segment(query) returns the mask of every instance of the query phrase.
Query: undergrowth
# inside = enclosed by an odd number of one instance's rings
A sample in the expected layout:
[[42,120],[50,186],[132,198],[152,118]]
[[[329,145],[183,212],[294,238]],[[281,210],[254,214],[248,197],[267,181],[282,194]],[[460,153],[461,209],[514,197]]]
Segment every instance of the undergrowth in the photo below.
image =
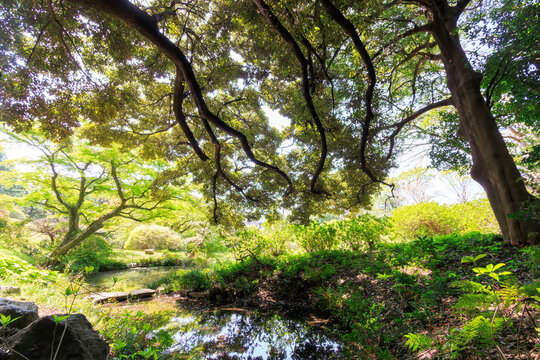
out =
[[[375,249],[361,253],[342,250],[323,251],[297,255],[282,255],[278,257],[251,256],[206,273],[203,281],[200,274],[186,272],[167,280],[173,289],[188,288],[201,283],[207,288],[210,280],[212,301],[223,303],[239,302],[256,304],[281,303],[285,302],[312,305],[314,313],[328,317],[343,333],[343,337],[350,346],[351,355],[377,359],[412,358],[419,352],[430,352],[442,359],[485,359],[519,351],[522,355],[535,353],[534,341],[538,338],[536,323],[538,298],[537,277],[538,260],[535,248],[519,249],[504,246],[496,236],[474,233],[463,236],[451,235],[418,238],[408,243],[379,244]],[[199,279],[192,284],[185,279]],[[500,339],[507,345],[503,349]]]

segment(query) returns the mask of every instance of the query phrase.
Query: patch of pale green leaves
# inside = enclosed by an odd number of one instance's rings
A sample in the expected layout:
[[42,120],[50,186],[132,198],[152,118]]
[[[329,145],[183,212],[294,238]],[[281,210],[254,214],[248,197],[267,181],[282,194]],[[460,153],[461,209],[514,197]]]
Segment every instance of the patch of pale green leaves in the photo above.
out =
[[500,281],[500,276],[508,275],[513,274],[509,271],[507,271],[497,272],[497,270],[505,266],[505,264],[503,263],[499,263],[495,265],[489,264],[485,267],[477,267],[472,269],[476,274],[476,276],[486,275],[489,276],[497,281]]
[[407,340],[405,344],[407,347],[408,345],[409,350],[414,351],[412,352],[422,351],[431,347],[432,346],[432,342],[431,338],[426,335],[422,334],[414,333],[410,333],[404,336]]

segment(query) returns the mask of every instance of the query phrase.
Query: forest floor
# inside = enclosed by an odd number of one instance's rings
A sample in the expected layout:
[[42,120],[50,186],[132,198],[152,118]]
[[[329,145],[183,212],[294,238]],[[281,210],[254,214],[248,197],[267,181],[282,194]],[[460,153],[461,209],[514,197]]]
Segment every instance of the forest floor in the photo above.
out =
[[179,304],[189,307],[221,306],[246,308],[283,313],[289,316],[301,316],[312,325],[336,329],[350,345],[350,358],[369,359],[398,358],[403,359],[535,359],[540,357],[540,341],[538,337],[538,292],[536,252],[505,246],[498,238],[450,237],[435,239],[420,239],[407,245],[384,245],[371,252],[357,253],[333,251],[312,255],[251,259],[217,271],[208,301],[182,298]]

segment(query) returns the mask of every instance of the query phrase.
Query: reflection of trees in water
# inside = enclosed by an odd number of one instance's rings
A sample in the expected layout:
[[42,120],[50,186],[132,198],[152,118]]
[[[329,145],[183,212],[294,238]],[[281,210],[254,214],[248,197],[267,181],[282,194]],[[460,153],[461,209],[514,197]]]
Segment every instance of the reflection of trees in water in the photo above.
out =
[[284,319],[277,315],[267,316],[252,314],[229,312],[203,312],[196,316],[173,319],[169,331],[177,331],[174,337],[176,344],[172,349],[182,351],[186,354],[214,359],[276,360],[297,359],[342,359],[338,345],[319,331],[313,329],[302,323],[292,320]]

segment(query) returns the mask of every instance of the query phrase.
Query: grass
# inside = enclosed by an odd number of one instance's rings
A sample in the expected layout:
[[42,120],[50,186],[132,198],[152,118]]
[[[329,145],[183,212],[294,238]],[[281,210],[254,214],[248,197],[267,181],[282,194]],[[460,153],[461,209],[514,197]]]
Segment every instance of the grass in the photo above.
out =
[[175,358],[175,354],[163,354],[164,349],[171,345],[172,340],[168,334],[158,331],[162,327],[172,318],[173,312],[157,312],[150,315],[141,312],[135,313],[128,311],[119,314],[114,308],[105,309],[94,304],[85,296],[86,290],[79,274],[70,276],[54,271],[37,268],[20,258],[11,254],[9,250],[0,249],[1,256],[0,261],[0,280],[3,285],[16,286],[20,288],[20,294],[9,297],[15,300],[33,301],[38,305],[41,315],[73,313],[83,313],[111,346],[111,359],[143,359],[158,358],[162,360]]
[[[440,359],[480,359],[497,358],[499,350],[512,358],[529,355],[534,358],[539,350],[533,350],[539,336],[533,325],[539,309],[531,299],[540,299],[538,292],[538,252],[536,248],[520,249],[506,246],[494,236],[475,233],[461,236],[453,235],[420,238],[407,242],[380,244],[370,251],[360,252],[338,250],[273,257],[247,257],[243,261],[214,263],[200,256],[201,268],[211,266],[212,270],[179,271],[160,281],[170,291],[209,289],[214,304],[250,304],[264,308],[273,303],[282,304],[291,309],[309,309],[304,315],[327,319],[348,344],[351,358],[414,359],[421,352],[431,352]],[[121,316],[106,313],[79,296],[74,303],[73,310],[85,313],[115,347],[114,354],[133,354],[151,349],[157,354],[165,345],[168,339],[152,337],[156,328],[166,320],[162,315],[127,314]],[[36,268],[17,259],[19,266],[0,266],[0,277],[5,284],[21,287],[21,297],[52,308],[62,309],[66,301],[66,291],[73,283],[73,279],[65,275]],[[113,250],[105,260],[112,263],[162,264],[172,258],[176,261],[195,261],[182,253],[159,253],[148,255],[141,251]],[[15,252],[1,249],[2,261],[6,258],[15,259]],[[503,264],[495,271],[489,264]],[[462,264],[463,258],[471,261]]]
[[[415,358],[414,351],[434,351],[441,358],[483,359],[497,357],[496,340],[508,345],[503,351],[514,356],[523,355],[527,352],[534,352],[534,343],[539,337],[533,326],[534,320],[515,316],[527,313],[519,305],[526,298],[539,295],[537,290],[538,266],[530,251],[505,246],[494,236],[475,233],[462,236],[451,235],[419,238],[409,242],[381,244],[375,250],[357,253],[340,250],[298,255],[251,258],[227,264],[207,274],[184,272],[165,280],[170,289],[192,288],[201,284],[211,287],[212,301],[219,303],[254,304],[264,307],[272,303],[287,303],[292,307],[305,308],[313,305],[313,315],[327,317],[343,333],[343,338],[351,344],[351,352],[362,358]],[[473,270],[505,263],[501,269],[510,273],[497,282],[487,276],[478,277]],[[457,285],[460,281],[468,284],[472,281],[483,286],[490,290],[476,295]],[[464,308],[463,303],[475,297],[484,301],[485,307]],[[464,257],[475,256],[482,253],[487,254],[476,263],[460,263]],[[521,325],[520,346],[516,346],[516,331]],[[495,321],[494,336],[489,332],[492,317]],[[499,301],[504,296],[510,296],[508,304],[504,305]],[[531,304],[527,311],[537,315],[535,305]],[[495,304],[500,304],[498,315],[494,314]],[[500,325],[503,315],[505,327]],[[515,353],[521,346],[521,354]]]

